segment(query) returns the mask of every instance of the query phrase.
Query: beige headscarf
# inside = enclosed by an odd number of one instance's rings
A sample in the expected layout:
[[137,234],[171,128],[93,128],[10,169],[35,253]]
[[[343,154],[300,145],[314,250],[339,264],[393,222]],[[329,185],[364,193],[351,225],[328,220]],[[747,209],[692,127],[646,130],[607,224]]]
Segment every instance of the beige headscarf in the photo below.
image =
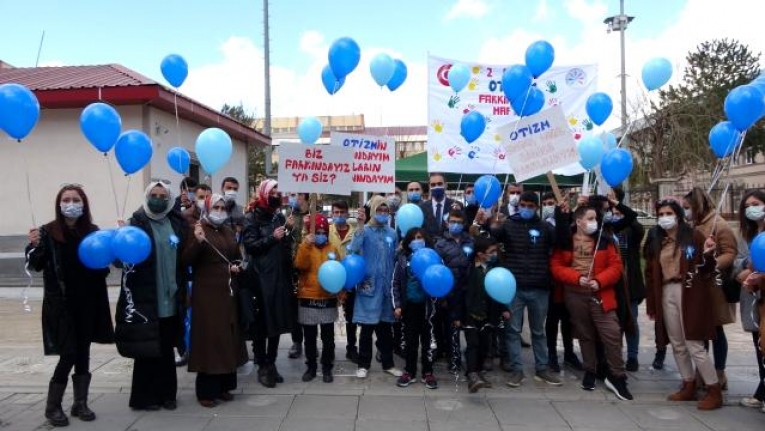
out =
[[[156,220],[160,220],[164,218],[167,214],[171,212],[175,204],[174,199],[174,195],[172,189],[165,184],[159,181],[154,181],[149,184],[145,190],[145,198],[142,204],[142,206],[147,216],[151,219]],[[168,196],[168,203],[167,207],[163,212],[158,214],[151,211],[148,207],[148,201],[149,201],[152,189],[159,186],[164,189]]]
[[369,200],[370,214],[369,220],[368,224],[375,226],[380,226],[380,225],[375,218],[376,213],[378,208],[383,205],[388,206],[387,200],[384,196],[376,195]]

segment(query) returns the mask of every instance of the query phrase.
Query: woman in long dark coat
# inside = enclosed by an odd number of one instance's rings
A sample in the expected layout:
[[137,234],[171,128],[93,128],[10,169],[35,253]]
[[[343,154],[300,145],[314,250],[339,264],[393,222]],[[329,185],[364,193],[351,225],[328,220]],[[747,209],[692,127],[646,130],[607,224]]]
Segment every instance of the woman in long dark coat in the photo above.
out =
[[129,404],[131,408],[138,410],[157,410],[161,408],[172,410],[176,409],[177,381],[174,348],[181,345],[182,316],[185,299],[185,286],[186,268],[181,265],[180,254],[185,243],[184,238],[188,229],[185,220],[179,211],[173,209],[173,194],[169,185],[161,181],[154,181],[145,189],[145,200],[141,208],[133,213],[130,224],[145,231],[152,242],[152,251],[147,259],[131,268],[123,268],[122,287],[115,314],[117,347],[121,355],[134,359],[131,393]]
[[184,266],[191,266],[193,275],[193,291],[191,295],[192,314],[189,371],[197,373],[196,384],[196,393],[199,403],[206,408],[217,405],[217,400],[232,401],[234,396],[229,392],[237,387],[236,372],[240,356],[240,343],[235,292],[237,288],[235,275],[239,272],[241,257],[233,229],[225,223],[228,216],[223,196],[214,194],[206,211],[207,215],[193,226],[194,239],[188,240],[182,255]]
[[77,249],[84,237],[99,229],[92,222],[88,199],[81,187],[76,185],[66,185],[56,195],[56,219],[38,229],[32,229],[29,234],[30,243],[25,250],[29,266],[36,271],[43,271],[44,289],[42,320],[44,351],[45,355],[61,355],[49,385],[45,414],[53,426],[66,426],[69,422],[61,406],[69,375],[73,367],[75,372],[72,377],[75,400],[70,413],[84,421],[93,421],[96,415],[87,406],[88,393],[91,376],[89,369],[90,343],[113,343],[114,334],[110,313],[105,279],[110,271],[89,269],[80,262]]
[[293,294],[292,281],[292,263],[291,252],[294,239],[292,235],[293,224],[292,216],[286,218],[279,210],[282,198],[277,186],[277,182],[271,179],[262,181],[257,190],[258,199],[253,209],[246,214],[244,227],[243,244],[250,258],[248,270],[252,271],[252,285],[247,287],[253,291],[257,306],[256,321],[251,327],[253,331],[253,350],[255,361],[259,366],[258,375],[259,382],[268,388],[284,381],[275,366],[280,335],[291,332],[295,320],[291,299]]

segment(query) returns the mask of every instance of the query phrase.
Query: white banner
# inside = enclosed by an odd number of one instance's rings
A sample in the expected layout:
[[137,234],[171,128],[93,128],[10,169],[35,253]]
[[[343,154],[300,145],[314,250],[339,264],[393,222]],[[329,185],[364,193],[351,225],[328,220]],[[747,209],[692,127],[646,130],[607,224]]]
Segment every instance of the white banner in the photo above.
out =
[[336,194],[337,195],[351,195],[352,161],[352,155],[344,149],[325,145],[310,145],[286,143],[282,143],[278,149],[279,160],[278,175],[279,190],[285,192]]
[[575,141],[569,129],[567,121],[560,106],[556,106],[529,117],[525,117],[518,121],[499,127],[496,131],[501,137],[507,155],[507,159],[517,182],[521,182],[555,169],[572,164],[578,164],[579,157]]
[[[518,119],[501,89],[502,73],[510,65],[488,65],[465,63],[471,70],[472,76],[467,86],[458,95],[449,87],[447,79],[448,70],[455,61],[431,56],[428,63],[429,94],[428,123],[428,172],[451,172],[481,174],[513,173],[498,129],[509,124],[516,124]],[[596,89],[597,65],[553,66],[553,67],[536,80],[536,85],[544,94],[547,101],[543,110],[553,106],[561,106],[567,123],[576,142],[596,127],[589,119],[585,111],[586,100]],[[478,110],[486,117],[487,127],[482,136],[471,144],[467,143],[460,133],[461,117],[472,110]],[[570,176],[584,171],[577,162],[555,172]]]
[[353,170],[351,189],[355,191],[368,192],[382,192],[391,193],[395,191],[395,141],[394,137],[332,132],[330,136],[330,145],[337,148],[341,148],[353,159],[352,172]]

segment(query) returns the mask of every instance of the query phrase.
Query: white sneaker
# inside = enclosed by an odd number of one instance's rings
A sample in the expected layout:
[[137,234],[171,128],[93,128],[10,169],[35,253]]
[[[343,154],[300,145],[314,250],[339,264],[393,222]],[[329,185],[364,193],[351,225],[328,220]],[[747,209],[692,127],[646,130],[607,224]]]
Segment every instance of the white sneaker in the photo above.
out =
[[394,376],[395,377],[401,377],[403,374],[404,373],[400,370],[394,367],[384,370],[384,371],[389,374]]
[[757,399],[753,397],[745,397],[740,400],[740,405],[745,407],[754,408],[762,408],[763,406],[763,402],[762,402]]
[[368,373],[368,370],[364,368],[358,368],[356,373],[356,377],[359,378],[366,378]]

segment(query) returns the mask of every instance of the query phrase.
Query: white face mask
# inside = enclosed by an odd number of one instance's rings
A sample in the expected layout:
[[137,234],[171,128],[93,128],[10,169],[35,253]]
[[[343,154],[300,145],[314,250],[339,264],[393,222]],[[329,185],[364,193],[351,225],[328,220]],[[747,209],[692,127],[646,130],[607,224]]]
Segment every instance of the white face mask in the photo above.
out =
[[547,205],[542,207],[542,218],[545,219],[552,218],[554,215],[555,210],[555,206],[553,205]]
[[198,199],[196,202],[197,207],[200,211],[204,211],[205,209],[205,204],[206,200],[204,199]]
[[226,211],[214,210],[208,214],[208,218],[211,223],[216,226],[220,226],[228,217]]
[[238,195],[238,191],[234,190],[228,190],[224,192],[224,197],[227,202],[236,201],[236,199]]
[[583,231],[588,235],[591,235],[598,231],[598,225],[597,221],[591,221],[586,223],[587,224],[583,227]]
[[765,210],[762,205],[753,206],[746,207],[745,214],[746,218],[752,221],[758,222],[763,220],[765,217]]
[[676,216],[672,215],[666,215],[668,216],[663,216],[658,218],[658,224],[662,229],[666,230],[670,230],[672,229],[677,225],[677,221]]
[[509,197],[508,202],[510,206],[517,206],[519,202],[520,195],[518,194],[511,194],[513,195],[509,195]]
[[82,216],[83,212],[83,203],[61,203],[60,208],[61,214],[65,217],[71,219],[77,219]]

